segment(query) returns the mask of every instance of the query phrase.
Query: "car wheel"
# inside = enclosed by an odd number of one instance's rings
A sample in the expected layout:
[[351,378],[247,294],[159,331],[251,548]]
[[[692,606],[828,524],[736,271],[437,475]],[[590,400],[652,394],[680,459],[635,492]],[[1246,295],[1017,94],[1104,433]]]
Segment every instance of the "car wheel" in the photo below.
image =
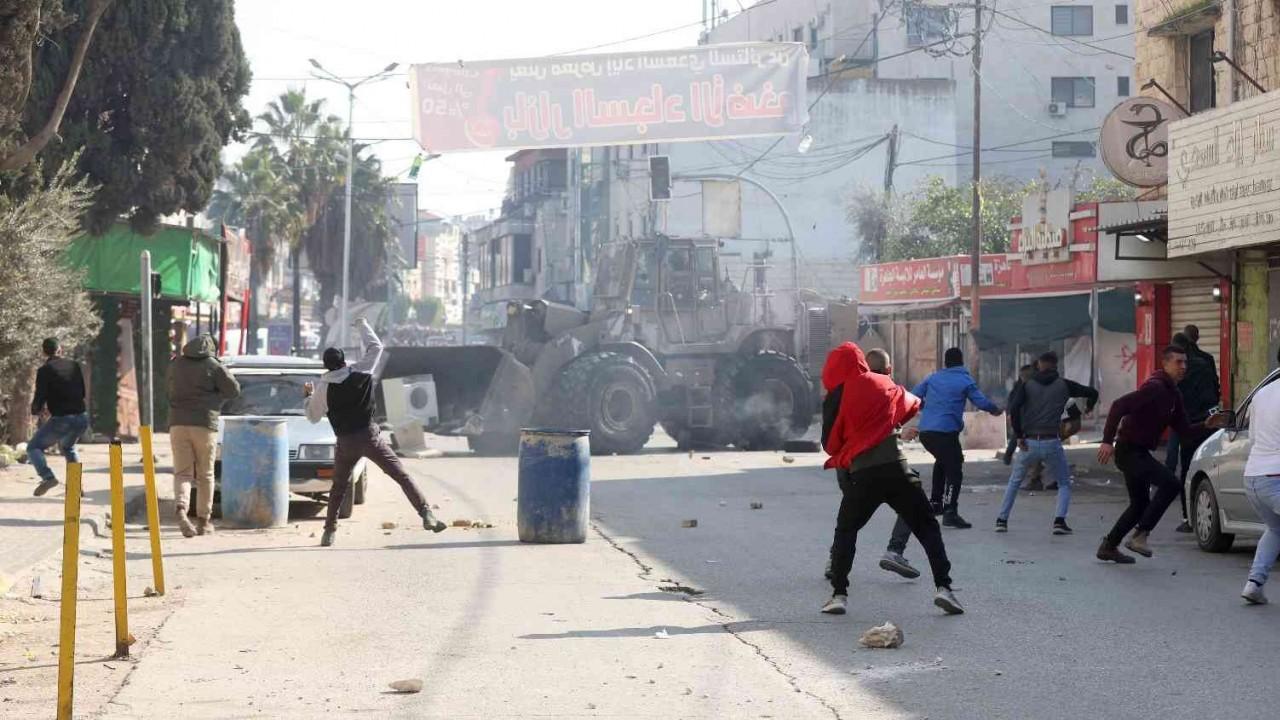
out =
[[363,470],[356,483],[353,490],[354,499],[353,502],[357,505],[362,505],[366,503],[367,483],[367,470]]
[[1208,552],[1222,553],[1231,549],[1235,535],[1222,532],[1220,507],[1213,484],[1208,478],[1203,478],[1196,485],[1193,516],[1195,534],[1200,548]]

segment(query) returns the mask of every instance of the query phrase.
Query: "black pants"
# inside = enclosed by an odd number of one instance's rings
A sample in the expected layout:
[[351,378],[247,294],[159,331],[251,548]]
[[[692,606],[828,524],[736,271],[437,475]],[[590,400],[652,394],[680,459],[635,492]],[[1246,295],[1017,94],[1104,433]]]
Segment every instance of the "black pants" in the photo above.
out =
[[[1159,462],[1145,449],[1124,444],[1116,446],[1115,457],[1116,466],[1123,472],[1130,502],[1106,538],[1109,545],[1117,546],[1131,530],[1136,529],[1143,532],[1149,532],[1156,526],[1167,509],[1179,495],[1181,485],[1176,474]],[[1150,490],[1153,486],[1157,489],[1153,499]]]
[[919,438],[924,447],[934,458],[932,478],[932,489],[930,500],[935,504],[942,504],[945,510],[955,511],[958,506],[958,498],[962,482],[964,457],[959,432],[942,432],[928,431],[920,433]]
[[352,470],[361,457],[366,458],[399,484],[413,508],[420,515],[427,509],[427,505],[419,490],[407,473],[389,445],[381,438],[377,429],[372,427],[360,432],[336,436],[335,465],[324,530],[336,530],[338,511],[350,489]]
[[950,587],[950,563],[947,558],[940,527],[930,508],[929,502],[920,487],[911,481],[908,468],[905,463],[890,463],[847,474],[848,490],[843,494],[834,535],[832,558],[832,584],[835,594],[847,594],[850,573],[856,550],[857,534],[882,504],[888,504],[906,523],[909,528],[920,540],[928,556],[936,587]]

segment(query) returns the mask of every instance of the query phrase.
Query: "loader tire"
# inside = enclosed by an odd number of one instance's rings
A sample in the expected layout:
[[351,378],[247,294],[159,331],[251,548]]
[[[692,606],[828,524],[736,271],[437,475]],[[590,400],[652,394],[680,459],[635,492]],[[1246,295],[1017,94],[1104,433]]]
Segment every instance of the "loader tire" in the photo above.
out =
[[592,454],[631,454],[643,448],[652,434],[655,424],[656,408],[654,383],[646,370],[630,357],[619,353],[599,352],[580,356],[561,370],[553,395],[567,400],[559,409],[562,425],[567,425],[567,429],[589,429]]
[[735,444],[743,450],[779,450],[787,440],[798,438],[806,432],[811,422],[814,411],[809,375],[794,357],[774,351],[765,351],[749,357],[735,379],[735,423],[737,430]]

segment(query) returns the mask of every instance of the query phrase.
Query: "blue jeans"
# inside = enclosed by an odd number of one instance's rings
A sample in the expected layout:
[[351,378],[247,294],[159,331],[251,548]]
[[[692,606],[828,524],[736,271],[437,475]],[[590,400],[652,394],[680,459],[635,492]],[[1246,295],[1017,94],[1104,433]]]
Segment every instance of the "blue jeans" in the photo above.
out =
[[1247,476],[1244,480],[1245,492],[1247,498],[1267,528],[1258,544],[1248,578],[1260,585],[1265,584],[1271,569],[1280,553],[1280,476]]
[[42,480],[55,480],[55,475],[49,467],[44,452],[47,448],[58,445],[67,462],[80,462],[74,445],[89,426],[89,419],[86,413],[76,415],[56,416],[51,418],[39,428],[29,442],[27,449],[28,458]]
[[1026,474],[1036,463],[1043,462],[1058,484],[1056,518],[1066,518],[1071,496],[1071,477],[1062,442],[1056,439],[1026,439],[1026,451],[1019,449],[1013,460],[1013,468],[998,518],[1007,521],[1015,502],[1018,490]]

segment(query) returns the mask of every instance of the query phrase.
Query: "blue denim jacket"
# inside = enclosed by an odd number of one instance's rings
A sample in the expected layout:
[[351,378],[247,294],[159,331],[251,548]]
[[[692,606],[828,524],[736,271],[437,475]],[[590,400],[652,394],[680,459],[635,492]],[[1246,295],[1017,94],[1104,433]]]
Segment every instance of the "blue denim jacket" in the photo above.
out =
[[912,392],[924,401],[919,427],[920,432],[961,432],[964,428],[963,414],[968,401],[980,409],[989,412],[996,412],[999,408],[982,393],[966,368],[961,365],[937,371],[916,386]]

